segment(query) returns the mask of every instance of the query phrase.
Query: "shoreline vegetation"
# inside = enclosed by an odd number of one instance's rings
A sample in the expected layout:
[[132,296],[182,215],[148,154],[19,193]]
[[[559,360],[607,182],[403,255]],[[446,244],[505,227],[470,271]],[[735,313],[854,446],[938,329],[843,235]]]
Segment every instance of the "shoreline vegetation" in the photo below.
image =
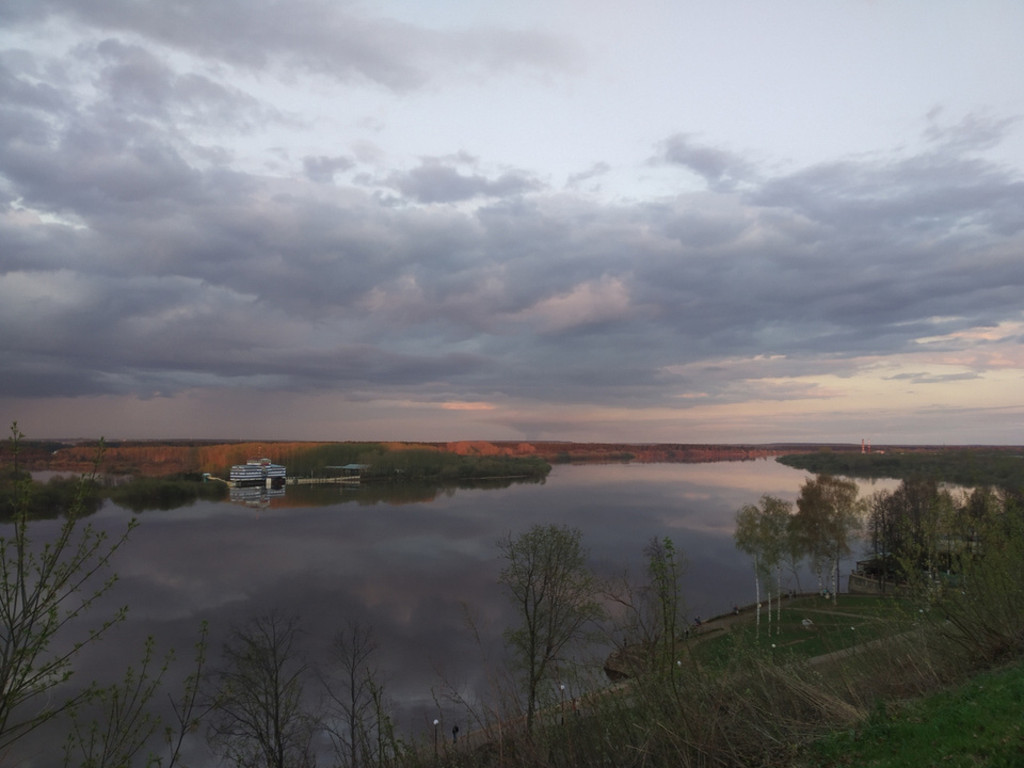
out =
[[815,474],[824,474],[862,479],[890,478],[895,479],[926,479],[968,487],[991,486],[1006,488],[1019,487],[1024,481],[1024,448],[1017,446],[998,447],[978,446],[974,447],[925,448],[899,448],[875,450],[870,452],[826,450],[783,455],[778,458],[779,463]]
[[[880,446],[866,452],[860,445],[771,444],[757,445],[467,441],[442,443],[390,442],[103,441],[102,460],[97,466],[100,442],[81,440],[23,440],[19,447],[19,465],[23,471],[55,473],[47,483],[34,483],[29,513],[35,518],[54,517],[79,490],[78,474],[95,475],[83,502],[86,512],[95,512],[104,497],[136,512],[152,509],[167,510],[205,500],[219,501],[228,497],[226,484],[204,482],[204,475],[226,479],[231,466],[262,455],[287,466],[289,478],[337,479],[342,466],[360,465],[359,480],[367,486],[420,488],[420,495],[444,487],[544,481],[555,463],[699,463],[769,459],[810,473],[859,478],[927,479],[969,487],[986,486],[1017,488],[1024,482],[1024,446]],[[0,519],[8,518],[6,501],[12,478],[0,475]],[[0,468],[11,467],[8,445],[0,446]]]
[[[915,474],[965,485],[996,482],[1014,476],[1024,465],[1024,446],[887,445],[864,451],[858,444],[781,443],[749,444],[623,443],[581,443],[562,441],[461,441],[447,442],[151,440],[121,441],[104,441],[102,472],[106,474],[157,477],[195,473],[227,473],[229,466],[265,456],[288,467],[289,475],[308,476],[330,466],[379,463],[381,472],[415,463],[450,469],[456,456],[463,460],[461,472],[483,477],[483,472],[465,468],[488,460],[527,459],[548,464],[616,462],[657,463],[693,463],[774,459],[789,466],[811,472],[863,478],[886,477],[901,479]],[[77,439],[25,440],[20,445],[22,468],[31,471],[78,473],[94,471],[99,441]],[[0,444],[0,467],[11,462],[10,446]],[[505,478],[514,463],[493,474]],[[536,465],[519,474],[536,475]]]
[[[528,459],[549,464],[595,462],[692,463],[770,458],[798,451],[813,450],[813,446],[797,446],[709,444],[580,443],[557,441],[356,442],[154,440],[150,441],[104,441],[102,472],[119,475],[162,476],[189,473],[225,473],[231,465],[264,456],[288,467],[289,475],[307,476],[328,466],[352,463],[370,464],[383,459],[393,464],[409,461],[410,456],[460,457],[468,465],[488,459]],[[21,446],[23,467],[32,471],[87,472],[93,470],[98,446],[97,440],[25,440]],[[0,447],[0,465],[9,462],[8,446]]]

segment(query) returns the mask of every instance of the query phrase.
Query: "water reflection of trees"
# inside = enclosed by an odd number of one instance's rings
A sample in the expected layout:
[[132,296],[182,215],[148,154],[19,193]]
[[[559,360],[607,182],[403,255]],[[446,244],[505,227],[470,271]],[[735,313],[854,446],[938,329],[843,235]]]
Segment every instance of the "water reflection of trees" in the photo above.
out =
[[501,490],[520,484],[544,485],[546,477],[527,477],[523,478],[495,478],[444,483],[414,482],[366,482],[359,484],[287,485],[283,496],[279,496],[270,500],[270,506],[277,508],[317,506],[329,506],[350,503],[360,506],[370,506],[378,504],[399,505],[431,502],[439,498],[449,498],[459,491],[480,490]]
[[75,503],[80,517],[94,514],[102,504],[102,495],[100,487],[95,481],[76,478],[52,477],[45,483],[33,482],[28,474],[9,471],[0,476],[0,521],[11,521],[18,509],[30,519],[57,519]]

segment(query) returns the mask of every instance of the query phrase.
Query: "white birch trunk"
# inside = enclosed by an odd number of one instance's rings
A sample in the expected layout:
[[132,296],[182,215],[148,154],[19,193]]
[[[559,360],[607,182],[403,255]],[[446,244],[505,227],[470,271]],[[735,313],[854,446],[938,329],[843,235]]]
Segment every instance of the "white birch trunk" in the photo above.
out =
[[776,632],[777,635],[781,634],[781,597],[782,593],[781,584],[781,574],[782,570],[780,564],[777,568],[777,609]]
[[760,587],[758,563],[755,558],[755,565],[754,569],[755,573],[755,588],[756,610],[756,637],[760,637],[761,610]]

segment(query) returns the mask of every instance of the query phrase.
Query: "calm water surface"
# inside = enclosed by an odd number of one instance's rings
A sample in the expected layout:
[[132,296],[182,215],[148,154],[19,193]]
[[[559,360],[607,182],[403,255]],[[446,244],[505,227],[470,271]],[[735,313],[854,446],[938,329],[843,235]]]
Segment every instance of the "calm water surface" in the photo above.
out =
[[[502,659],[500,633],[515,620],[496,580],[502,566],[495,543],[507,533],[518,534],[536,524],[562,524],[581,529],[593,569],[603,577],[642,572],[644,545],[653,537],[670,536],[689,561],[684,587],[689,615],[708,617],[754,598],[749,560],[735,550],[732,539],[734,511],[767,493],[794,500],[807,474],[768,460],[746,462],[557,466],[543,484],[519,484],[501,489],[463,489],[411,496],[406,502],[377,501],[378,491],[288,487],[285,500],[274,500],[269,508],[257,509],[241,504],[204,502],[171,511],[147,511],[115,565],[120,579],[109,602],[130,605],[130,621],[88,660],[97,675],[137,657],[145,635],[154,633],[162,647],[174,646],[187,658],[203,619],[209,622],[214,657],[230,627],[274,609],[301,617],[305,646],[312,658],[322,659],[333,635],[353,618],[373,627],[380,647],[379,658],[403,733],[421,733],[434,717],[457,718],[435,702],[446,683],[471,696],[484,687],[489,667]],[[95,524],[116,532],[131,514],[108,503],[93,519]]]

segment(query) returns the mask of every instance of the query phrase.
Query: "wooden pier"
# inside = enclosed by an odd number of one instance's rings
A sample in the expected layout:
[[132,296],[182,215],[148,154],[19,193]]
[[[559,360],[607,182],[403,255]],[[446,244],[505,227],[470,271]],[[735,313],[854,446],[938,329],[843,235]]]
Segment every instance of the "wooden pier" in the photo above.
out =
[[357,475],[352,476],[326,477],[291,477],[287,478],[287,485],[359,485],[361,482],[361,477]]

